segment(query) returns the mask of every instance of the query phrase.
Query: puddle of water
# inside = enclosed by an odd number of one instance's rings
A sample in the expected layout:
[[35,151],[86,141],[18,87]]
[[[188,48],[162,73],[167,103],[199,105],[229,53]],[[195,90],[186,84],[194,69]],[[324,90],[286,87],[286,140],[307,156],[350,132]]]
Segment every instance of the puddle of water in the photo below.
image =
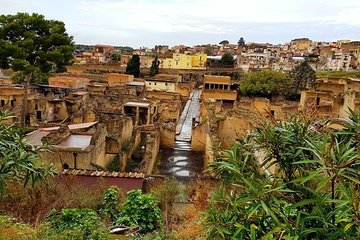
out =
[[188,177],[194,175],[193,173],[187,170],[183,170],[175,172],[175,175],[183,177]]
[[167,160],[171,162],[175,162],[187,160],[187,157],[181,156],[174,156],[176,157],[171,157],[167,159]]
[[182,161],[178,162],[176,162],[175,165],[178,166],[184,166],[188,165],[188,162]]
[[174,156],[174,161],[178,162],[176,161],[182,161],[187,160],[187,157],[181,156],[176,156],[175,158]]
[[173,167],[175,168],[171,168],[171,171],[176,173],[177,172],[179,171],[180,173],[181,167]]
[[179,142],[181,141],[174,143],[177,144],[179,146],[187,146],[190,144],[187,142]]

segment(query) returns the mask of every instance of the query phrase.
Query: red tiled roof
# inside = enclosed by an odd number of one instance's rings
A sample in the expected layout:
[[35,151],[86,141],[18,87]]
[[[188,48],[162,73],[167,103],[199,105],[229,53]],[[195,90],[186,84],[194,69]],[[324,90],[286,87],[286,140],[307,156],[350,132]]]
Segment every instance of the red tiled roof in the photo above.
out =
[[61,172],[62,175],[89,176],[105,177],[122,178],[137,178],[141,179],[145,178],[145,174],[144,173],[134,172],[113,172],[107,171],[87,170],[67,169],[66,169]]

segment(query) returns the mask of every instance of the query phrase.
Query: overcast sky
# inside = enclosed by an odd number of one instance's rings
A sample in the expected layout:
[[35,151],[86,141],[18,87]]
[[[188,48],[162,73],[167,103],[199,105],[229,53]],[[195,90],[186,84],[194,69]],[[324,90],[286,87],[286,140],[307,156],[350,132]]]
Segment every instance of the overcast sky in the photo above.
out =
[[97,44],[95,43],[129,46],[137,48],[143,46],[152,47],[157,44],[175,45],[180,44],[190,45],[210,43],[214,44],[226,39],[235,44],[242,35],[247,42],[285,43],[294,38],[306,37],[316,40],[332,41],[339,39],[345,39],[360,40],[360,0],[245,0],[137,0],[0,0],[0,14],[14,14],[18,12],[35,12],[43,14],[46,18],[61,20],[65,22],[68,32],[73,35],[76,43],[89,44]]

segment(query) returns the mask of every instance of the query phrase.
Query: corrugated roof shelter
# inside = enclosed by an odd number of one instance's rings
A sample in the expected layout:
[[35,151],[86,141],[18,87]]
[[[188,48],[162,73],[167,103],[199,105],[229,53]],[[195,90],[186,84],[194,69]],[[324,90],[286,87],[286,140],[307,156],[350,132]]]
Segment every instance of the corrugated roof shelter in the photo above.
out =
[[91,135],[84,135],[72,134],[66,138],[59,144],[56,147],[64,149],[78,149],[85,150],[90,144],[92,137]]
[[129,107],[137,107],[148,108],[150,105],[150,103],[138,102],[128,102],[124,104],[124,106]]
[[126,85],[131,86],[145,86],[145,83],[143,82],[136,81],[133,81],[126,83]]
[[[64,149],[78,149],[85,150],[90,144],[92,137],[91,135],[90,135],[71,134],[71,135],[63,139],[60,143],[56,145],[56,147]],[[56,127],[42,128],[41,128],[30,133],[26,135],[25,139],[31,144],[37,146],[41,145],[42,143],[42,138],[48,136],[52,131],[56,131],[60,129],[60,126],[54,126]],[[88,128],[93,126],[98,123],[96,122],[91,122],[87,123],[75,124],[68,125],[69,130],[76,130]]]
[[27,134],[25,138],[27,142],[35,146],[38,146],[42,144],[41,139],[46,136],[50,134],[50,131],[46,131],[36,130],[32,132],[28,134]]

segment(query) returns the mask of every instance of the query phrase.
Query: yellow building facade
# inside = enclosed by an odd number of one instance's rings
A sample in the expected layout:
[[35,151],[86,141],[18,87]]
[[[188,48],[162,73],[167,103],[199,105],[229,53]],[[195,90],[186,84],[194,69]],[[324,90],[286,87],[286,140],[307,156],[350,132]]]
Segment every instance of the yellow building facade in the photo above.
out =
[[181,76],[177,75],[158,74],[153,77],[149,77],[145,79],[145,86],[148,91],[157,91],[172,92],[176,92],[178,82],[181,82]]
[[173,69],[205,69],[206,67],[207,54],[199,54],[193,55],[178,53],[174,53],[172,58],[170,58],[160,59],[160,68]]
[[194,68],[205,69],[206,67],[207,56],[208,55],[204,54],[198,53],[200,54],[192,55],[192,68]]

